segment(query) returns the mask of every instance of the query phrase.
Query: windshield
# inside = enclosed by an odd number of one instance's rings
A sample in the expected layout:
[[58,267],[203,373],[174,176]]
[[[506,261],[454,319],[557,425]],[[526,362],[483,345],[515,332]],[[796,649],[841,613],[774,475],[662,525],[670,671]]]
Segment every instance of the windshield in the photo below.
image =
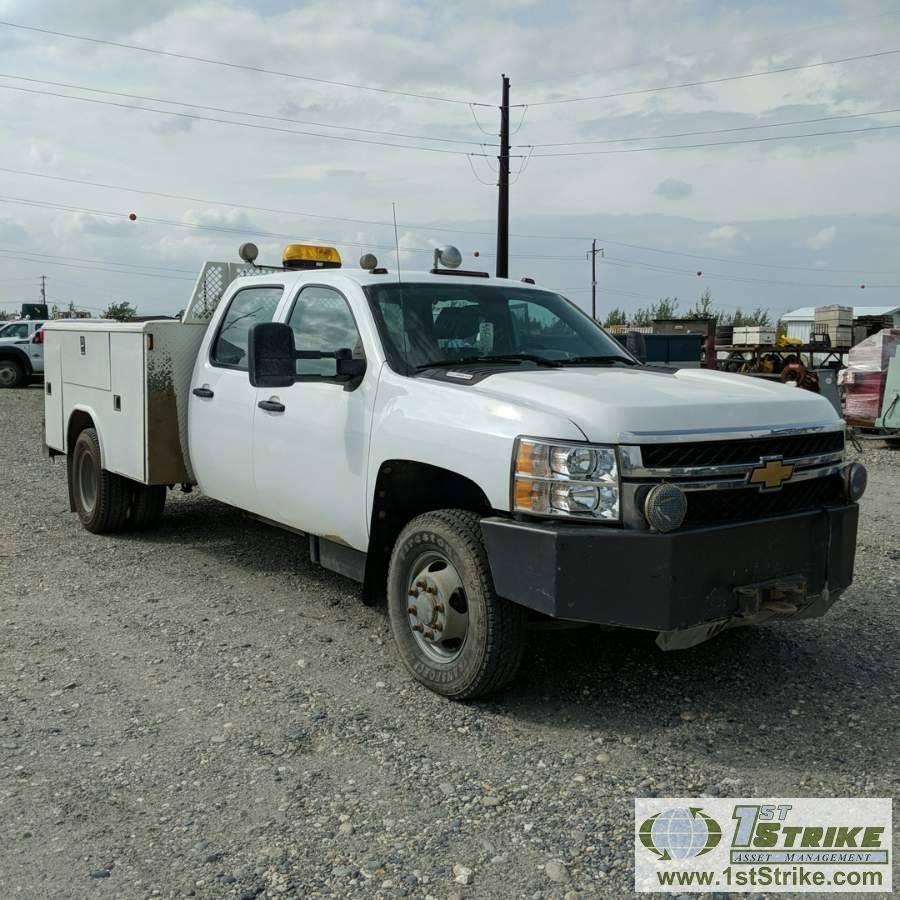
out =
[[449,284],[445,283],[370,284],[364,288],[376,319],[390,364],[397,371],[409,373],[419,369],[470,360],[560,365],[597,364],[635,365],[636,361],[621,345],[566,299],[552,292],[523,289],[505,285]]

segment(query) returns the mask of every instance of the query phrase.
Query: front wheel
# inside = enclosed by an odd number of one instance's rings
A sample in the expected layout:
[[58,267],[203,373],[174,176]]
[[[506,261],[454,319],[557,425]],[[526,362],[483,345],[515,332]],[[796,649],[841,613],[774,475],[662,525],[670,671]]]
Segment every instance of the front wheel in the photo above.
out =
[[513,679],[519,667],[525,644],[525,610],[496,595],[482,538],[479,515],[463,510],[441,510],[421,515],[409,523],[400,534],[393,551],[388,576],[388,603],[392,630],[402,660],[414,677],[433,691],[458,700],[472,699],[490,693]]

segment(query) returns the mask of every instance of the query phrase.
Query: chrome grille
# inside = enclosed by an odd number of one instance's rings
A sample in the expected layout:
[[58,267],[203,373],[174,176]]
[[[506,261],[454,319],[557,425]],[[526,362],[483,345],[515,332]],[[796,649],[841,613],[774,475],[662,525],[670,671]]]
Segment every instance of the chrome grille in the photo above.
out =
[[686,528],[753,520],[815,509],[827,505],[845,502],[845,439],[843,430],[812,429],[788,434],[769,434],[751,433],[723,435],[721,440],[709,440],[708,435],[684,435],[669,442],[649,443],[646,439],[622,444],[619,449],[625,516],[631,527],[647,528],[642,511],[643,500],[649,486],[665,482],[677,484],[688,496]]
[[766,437],[747,440],[725,440],[667,444],[645,444],[640,447],[644,468],[671,468],[749,464],[757,463],[762,457],[775,456],[789,459],[843,452],[845,443],[844,433],[840,430],[830,432]]

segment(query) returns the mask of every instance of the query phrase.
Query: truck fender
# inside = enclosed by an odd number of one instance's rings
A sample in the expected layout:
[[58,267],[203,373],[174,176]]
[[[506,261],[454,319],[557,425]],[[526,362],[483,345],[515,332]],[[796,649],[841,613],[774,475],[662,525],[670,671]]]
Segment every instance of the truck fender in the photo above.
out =
[[379,468],[373,492],[363,597],[365,604],[372,605],[382,602],[385,594],[388,563],[396,538],[410,520],[424,513],[439,509],[466,509],[486,517],[493,512],[485,491],[473,480],[456,472],[426,463],[407,459],[393,459],[382,462]]
[[15,345],[8,345],[0,348],[0,359],[13,360],[22,365],[26,373],[29,378],[33,373],[33,368],[28,354]]

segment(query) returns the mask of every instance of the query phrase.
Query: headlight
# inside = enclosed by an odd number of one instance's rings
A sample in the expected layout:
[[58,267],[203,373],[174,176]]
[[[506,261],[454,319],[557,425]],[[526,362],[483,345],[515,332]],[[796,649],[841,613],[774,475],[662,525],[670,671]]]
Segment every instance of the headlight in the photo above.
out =
[[513,484],[513,511],[531,514],[574,517],[618,521],[620,517],[618,471],[616,449],[611,447],[556,443],[527,438],[519,438],[515,448]]

